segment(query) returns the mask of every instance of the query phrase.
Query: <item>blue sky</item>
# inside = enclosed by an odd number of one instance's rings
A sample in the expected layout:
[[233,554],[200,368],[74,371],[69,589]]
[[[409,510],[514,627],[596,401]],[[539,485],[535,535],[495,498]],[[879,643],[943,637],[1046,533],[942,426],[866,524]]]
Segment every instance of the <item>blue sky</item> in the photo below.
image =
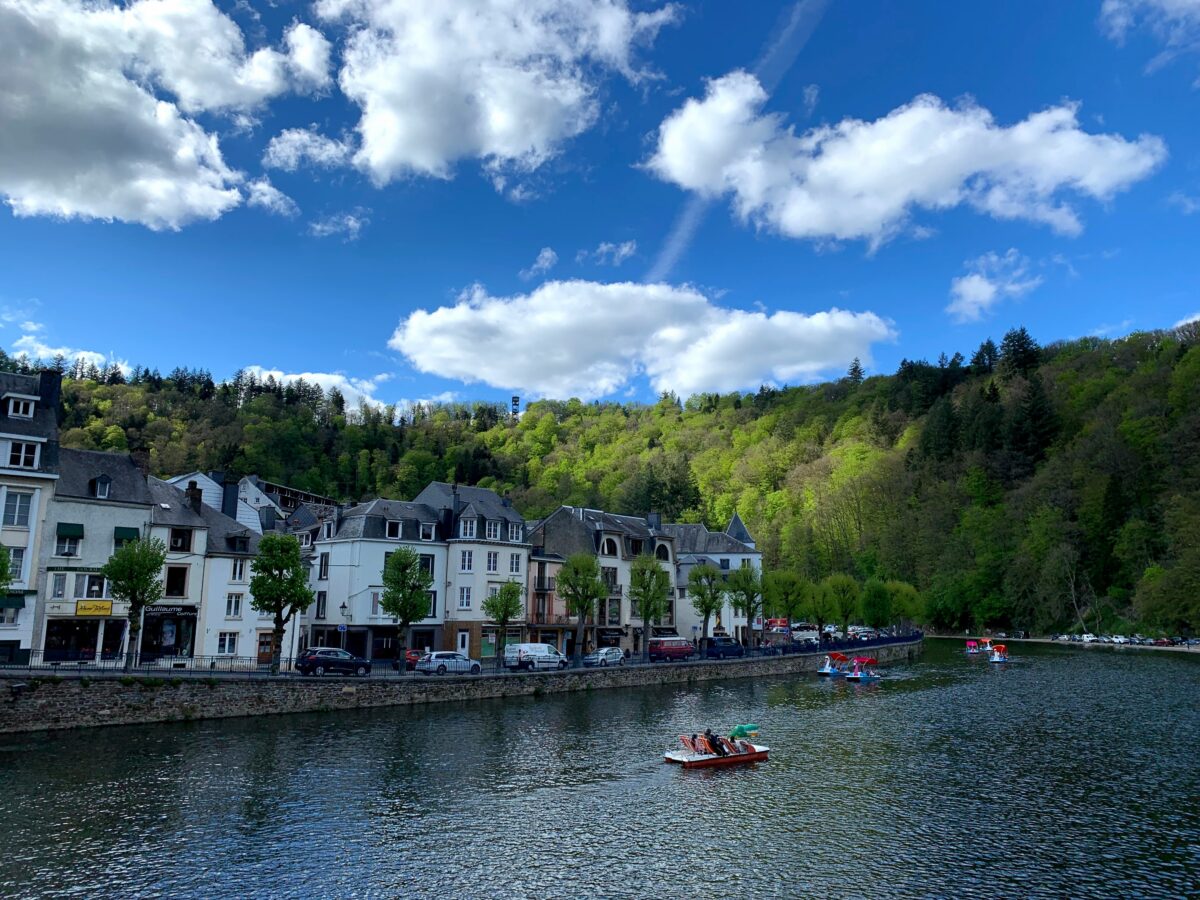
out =
[[798,383],[841,373],[856,354],[874,371],[892,372],[901,358],[937,358],[1024,323],[1041,341],[1169,326],[1199,313],[1200,123],[1200,2],[1173,0],[906,4],[808,0],[797,4],[515,0],[413,4],[390,0],[260,4],[138,0],[110,10],[84,10],[76,0],[0,0],[0,344],[10,353],[84,352],[160,368],[204,366],[221,378],[250,365],[291,377],[303,373],[379,401],[564,396],[650,399],[659,391],[755,389],[759,383]]

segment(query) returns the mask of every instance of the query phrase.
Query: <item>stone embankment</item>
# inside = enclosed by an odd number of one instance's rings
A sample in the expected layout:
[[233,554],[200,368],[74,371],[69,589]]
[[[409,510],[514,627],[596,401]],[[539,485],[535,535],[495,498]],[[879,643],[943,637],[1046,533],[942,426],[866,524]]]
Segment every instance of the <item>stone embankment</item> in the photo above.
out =
[[[661,684],[673,684],[814,672],[821,665],[821,653],[750,659],[575,670],[520,675],[379,679],[328,678],[319,680],[288,677],[273,679],[239,680],[105,676],[74,678],[0,675],[0,733],[282,714],[526,696]],[[881,664],[914,659],[921,652],[921,639],[869,648]]]

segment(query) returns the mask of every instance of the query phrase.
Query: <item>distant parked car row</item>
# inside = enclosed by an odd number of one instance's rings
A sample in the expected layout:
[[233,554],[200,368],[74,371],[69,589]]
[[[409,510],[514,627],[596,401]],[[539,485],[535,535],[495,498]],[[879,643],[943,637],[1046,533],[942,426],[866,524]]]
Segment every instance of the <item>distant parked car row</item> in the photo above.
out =
[[1166,647],[1171,646],[1200,646],[1200,638],[1185,639],[1181,637],[1162,637],[1154,638],[1136,634],[1132,636],[1119,635],[1096,635],[1091,633],[1077,634],[1063,634],[1054,635],[1050,640],[1062,642],[1085,643],[1106,643],[1118,645],[1133,645]]

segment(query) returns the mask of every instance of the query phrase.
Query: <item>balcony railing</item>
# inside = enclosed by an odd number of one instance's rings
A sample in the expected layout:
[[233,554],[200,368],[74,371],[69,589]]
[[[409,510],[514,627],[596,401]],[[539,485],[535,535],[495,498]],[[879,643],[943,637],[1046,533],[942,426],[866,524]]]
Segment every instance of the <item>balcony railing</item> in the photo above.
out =
[[608,597],[620,597],[623,593],[623,586],[617,581],[605,578],[603,581],[608,592]]
[[534,590],[537,592],[552,592],[556,590],[556,578],[552,577],[535,578]]

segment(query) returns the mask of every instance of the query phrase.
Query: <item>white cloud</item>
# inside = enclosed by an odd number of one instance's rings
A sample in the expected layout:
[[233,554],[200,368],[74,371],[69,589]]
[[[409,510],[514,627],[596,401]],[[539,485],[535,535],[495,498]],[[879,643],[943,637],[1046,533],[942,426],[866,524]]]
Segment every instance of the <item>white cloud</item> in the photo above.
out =
[[1200,310],[1179,320],[1171,327],[1175,328],[1179,328],[1183,326],[1200,320]]
[[803,101],[806,116],[811,117],[819,101],[819,86],[815,84],[808,84],[803,91]]
[[1175,191],[1167,199],[1168,204],[1176,207],[1185,215],[1190,215],[1200,212],[1200,197],[1190,196],[1180,191]]
[[673,390],[682,397],[700,391],[726,391],[756,387],[765,382],[794,382],[843,368],[856,356],[868,362],[872,344],[896,337],[891,324],[873,313],[834,309],[809,315],[784,310],[769,314],[719,307],[693,287],[651,284],[562,281],[545,283],[529,294],[492,298],[480,285],[463,294],[455,305],[413,312],[398,327],[388,343],[421,372],[544,396],[592,398],[613,394],[644,373],[656,391]]
[[357,208],[352,211],[337,213],[309,223],[309,234],[321,238],[341,235],[346,242],[354,241],[359,237],[361,232],[369,223],[368,215],[371,210]]
[[267,47],[248,51],[240,28],[208,0],[138,0],[124,5],[66,0],[3,0],[0,6],[0,192],[17,216],[42,215],[136,222],[154,229],[177,228],[195,220],[213,220],[240,203],[242,175],[225,164],[217,138],[189,116],[204,112],[226,113],[244,119],[256,106],[288,90],[309,90],[319,83],[320,35],[308,26],[295,25],[286,33],[287,52]]
[[1042,277],[1028,275],[1029,261],[1014,248],[1010,248],[1004,255],[990,252],[968,262],[969,273],[952,280],[950,292],[952,300],[945,310],[958,322],[972,322],[980,320],[1004,299],[1018,297],[1038,287],[1042,282]]
[[382,384],[390,380],[392,376],[385,373],[366,378],[355,378],[340,372],[329,373],[317,372],[287,373],[279,369],[266,368],[260,365],[245,366],[245,372],[252,374],[261,381],[270,376],[277,382],[285,385],[299,380],[318,385],[326,392],[331,388],[337,388],[342,394],[349,408],[358,407],[360,400],[374,406],[380,406],[384,403],[376,397],[376,393]]
[[[1183,54],[1194,53],[1200,48],[1200,2],[1196,0],[1103,0],[1099,23],[1108,36],[1119,44],[1123,44],[1129,32],[1143,27],[1162,44],[1163,48],[1147,65],[1147,71],[1154,71]],[[1200,78],[1195,85],[1200,86]]]
[[299,208],[295,201],[274,187],[266,177],[252,181],[247,185],[248,195],[248,205],[260,207],[272,213],[289,217],[296,216],[299,212]]
[[551,247],[543,247],[539,252],[534,262],[529,268],[521,270],[518,274],[521,279],[528,280],[533,278],[548,271],[556,265],[558,261],[558,255]]
[[499,170],[532,171],[558,152],[563,143],[590,127],[598,116],[597,89],[605,71],[616,71],[632,81],[643,77],[633,62],[635,47],[651,43],[660,28],[679,17],[672,4],[647,12],[632,12],[625,0],[478,0],[474,2],[411,3],[404,0],[317,0],[316,13],[328,22],[344,22],[348,28],[339,80],[342,91],[362,109],[355,164],[379,185],[410,174],[449,178],[458,159],[483,159],[493,175]]
[[824,240],[867,239],[875,248],[903,229],[915,209],[942,210],[965,204],[1000,219],[1025,219],[1044,223],[1064,234],[1077,234],[1082,227],[1076,211],[1062,196],[1069,192],[1104,201],[1151,173],[1167,156],[1160,138],[1144,134],[1132,142],[1118,135],[1091,135],[1079,129],[1076,105],[1066,104],[1035,113],[1012,126],[999,126],[988,111],[972,104],[950,109],[937,98],[926,94],[872,122],[851,119],[796,135],[781,116],[762,112],[767,95],[753,75],[738,71],[709,82],[704,99],[690,99],[660,125],[656,150],[646,167],[656,175],[707,198],[730,194],[738,217],[791,237]]
[[300,86],[312,90],[322,90],[330,86],[332,82],[330,67],[331,46],[329,42],[319,31],[304,23],[295,23],[284,36],[288,49],[288,61],[294,77]]
[[314,125],[306,129],[294,128],[285,130],[271,139],[267,147],[262,160],[264,166],[293,172],[306,162],[324,168],[331,168],[347,164],[353,149],[344,142],[337,141],[317,133]]
[[41,336],[45,331],[45,324],[34,321],[21,321],[18,327],[23,333],[10,345],[14,356],[23,356],[31,360],[51,361],[60,356],[70,364],[79,361],[101,367],[107,364],[115,364],[124,372],[130,372],[131,368],[126,360],[117,360],[113,355],[90,350],[75,348],[66,345],[56,346],[48,344]]
[[630,240],[619,243],[607,242],[601,242],[594,251],[580,250],[576,256],[576,262],[581,263],[590,260],[599,265],[611,265],[616,267],[636,253],[637,249],[637,240]]

